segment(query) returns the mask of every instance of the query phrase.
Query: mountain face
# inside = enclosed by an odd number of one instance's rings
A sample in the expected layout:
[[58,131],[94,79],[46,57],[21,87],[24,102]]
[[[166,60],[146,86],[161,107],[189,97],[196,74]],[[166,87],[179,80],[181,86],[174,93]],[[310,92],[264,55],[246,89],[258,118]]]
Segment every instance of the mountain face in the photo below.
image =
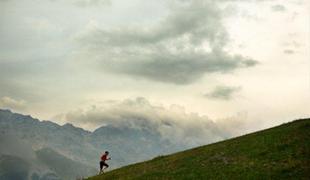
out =
[[36,155],[38,159],[46,165],[47,165],[49,169],[56,173],[58,176],[63,178],[64,179],[73,179],[85,177],[87,175],[96,174],[97,170],[96,169],[80,163],[72,160],[58,153],[52,149],[48,148],[44,148],[37,151],[36,150]]
[[7,155],[1,155],[0,158],[0,179],[5,180],[11,180],[15,179],[22,180],[27,180],[28,175],[30,170],[29,165],[26,161],[21,158],[15,156]]
[[39,159],[36,155],[36,152],[32,149],[30,145],[20,140],[13,135],[5,134],[1,134],[0,139],[1,148],[0,151],[0,179],[9,180],[15,179],[18,180],[27,180],[29,179],[34,180],[36,179],[41,180],[45,179],[46,180],[60,180],[61,178],[48,168],[49,164],[46,164]]
[[[32,163],[32,169],[26,169],[20,172],[28,172],[29,179],[40,179],[45,178],[55,179],[59,178],[66,179],[74,179],[77,177],[88,176],[94,173],[98,166],[100,155],[106,150],[110,151],[112,159],[109,163],[112,169],[118,167],[152,158],[159,155],[175,152],[183,148],[162,138],[158,132],[147,129],[140,129],[124,127],[104,126],[97,129],[93,132],[91,132],[75,127],[71,124],[66,124],[62,126],[49,121],[40,121],[31,117],[0,109],[0,136],[3,140],[0,146],[5,146],[14,142],[20,142],[19,144],[27,144],[28,148],[13,147],[10,149],[28,149],[30,155],[21,155],[21,152],[9,153],[9,149],[0,151],[1,159],[1,163],[8,162],[3,160],[20,158],[27,163]],[[31,170],[40,173],[30,173]],[[40,169],[36,166],[45,167]],[[33,157],[27,159],[24,157]],[[1,167],[1,171],[5,170]],[[45,172],[42,176],[41,172]],[[45,175],[48,177],[43,177]]]

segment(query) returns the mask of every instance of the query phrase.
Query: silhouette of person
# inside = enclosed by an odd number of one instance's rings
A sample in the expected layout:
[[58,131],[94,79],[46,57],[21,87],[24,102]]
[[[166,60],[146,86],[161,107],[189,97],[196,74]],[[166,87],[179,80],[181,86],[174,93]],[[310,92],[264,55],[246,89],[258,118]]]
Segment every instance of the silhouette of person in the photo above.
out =
[[[109,166],[105,161],[112,159],[108,157],[109,152],[107,151],[105,151],[103,155],[101,157],[100,166],[100,170],[99,174],[104,173],[103,169],[104,170],[107,169]],[[102,168],[105,167],[104,169]]]

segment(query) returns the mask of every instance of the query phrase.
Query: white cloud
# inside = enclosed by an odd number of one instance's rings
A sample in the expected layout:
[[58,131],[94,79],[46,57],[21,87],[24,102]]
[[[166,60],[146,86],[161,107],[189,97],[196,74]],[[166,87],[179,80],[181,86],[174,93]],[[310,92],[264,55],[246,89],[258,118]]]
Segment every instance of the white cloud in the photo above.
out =
[[3,108],[7,108],[15,110],[22,110],[26,108],[26,101],[22,100],[16,100],[10,97],[2,97],[0,100],[0,107]]
[[[221,122],[217,123],[213,121],[206,116],[202,116],[194,113],[186,113],[183,107],[173,105],[169,108],[153,105],[146,98],[137,98],[133,100],[128,99],[123,101],[103,102],[105,103],[94,105],[87,109],[79,109],[62,115],[65,121],[69,122],[88,129],[94,129],[104,125],[108,125],[120,128],[130,128],[147,130],[153,132],[159,132],[163,138],[178,144],[183,144],[187,146],[195,146],[205,144],[216,141],[225,139],[239,134],[243,132],[242,125],[246,124],[244,116],[239,119],[237,117],[226,120],[225,123]],[[231,123],[228,128],[226,123]]]

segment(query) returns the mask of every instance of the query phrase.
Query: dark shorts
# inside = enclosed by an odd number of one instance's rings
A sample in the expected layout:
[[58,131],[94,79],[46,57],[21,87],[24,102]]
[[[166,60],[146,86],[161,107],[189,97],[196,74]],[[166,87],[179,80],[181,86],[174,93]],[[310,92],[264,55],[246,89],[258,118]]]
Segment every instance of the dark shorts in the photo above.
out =
[[103,166],[108,167],[110,166],[103,161],[100,161],[100,169],[104,168],[103,167]]

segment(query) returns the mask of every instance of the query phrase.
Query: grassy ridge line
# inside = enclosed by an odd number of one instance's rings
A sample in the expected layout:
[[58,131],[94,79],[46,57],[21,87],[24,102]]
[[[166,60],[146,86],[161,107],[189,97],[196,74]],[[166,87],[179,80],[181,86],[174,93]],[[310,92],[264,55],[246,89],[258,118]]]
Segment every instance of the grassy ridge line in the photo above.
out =
[[200,147],[170,155],[158,157],[152,160],[131,165],[111,171],[103,175],[90,178],[88,180],[115,179],[310,179],[310,119],[298,120],[272,128],[250,134],[216,143]]

